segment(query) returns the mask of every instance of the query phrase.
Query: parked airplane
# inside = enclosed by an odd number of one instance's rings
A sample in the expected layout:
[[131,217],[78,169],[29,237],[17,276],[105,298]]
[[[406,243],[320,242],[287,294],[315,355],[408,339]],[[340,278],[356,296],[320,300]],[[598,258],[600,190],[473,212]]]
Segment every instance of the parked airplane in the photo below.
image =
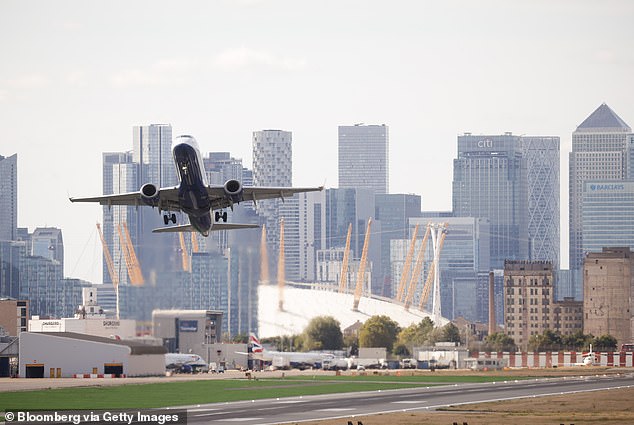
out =
[[[334,359],[334,355],[329,353],[309,352],[292,352],[270,351],[264,348],[255,334],[251,333],[249,339],[249,343],[252,347],[252,357],[257,360],[271,362],[273,366],[281,368],[296,368],[301,369],[310,368],[321,365],[324,360],[330,360]],[[243,355],[248,353],[239,353]]]
[[593,351],[593,348],[591,343],[590,346],[590,350],[587,354],[582,356],[582,361],[579,363],[575,363],[574,366],[592,366],[598,363],[598,361],[597,357]]
[[[239,180],[228,180],[223,186],[211,186],[207,182],[203,161],[197,143],[192,136],[185,135],[177,137],[172,152],[180,184],[174,187],[159,188],[151,183],[146,183],[136,192],[79,198],[70,198],[70,202],[97,202],[101,205],[124,205],[139,206],[145,205],[158,208],[159,212],[166,212],[163,217],[166,227],[170,221],[176,225],[176,212],[182,211],[188,215],[190,223],[155,229],[152,232],[184,232],[197,231],[207,237],[210,231],[253,228],[259,226],[251,224],[227,224],[227,212],[223,210],[243,201],[251,201],[255,202],[266,199],[290,197],[297,193],[323,190],[323,186],[303,188],[281,187],[244,187]],[[212,209],[215,213],[213,222],[211,215]]]
[[208,368],[208,366],[201,356],[196,354],[167,353],[165,355],[165,361],[166,369],[177,369],[182,370],[184,366],[188,366],[191,369],[199,371],[206,371]]

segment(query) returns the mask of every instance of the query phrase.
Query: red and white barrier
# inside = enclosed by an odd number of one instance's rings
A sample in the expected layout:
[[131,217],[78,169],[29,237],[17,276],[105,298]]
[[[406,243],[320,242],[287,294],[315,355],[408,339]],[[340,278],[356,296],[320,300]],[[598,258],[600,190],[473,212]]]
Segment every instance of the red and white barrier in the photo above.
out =
[[122,375],[110,374],[75,374],[74,373],[73,378],[85,379],[86,378],[123,378],[127,377],[123,374]]
[[[473,357],[480,358],[489,358],[506,359],[508,367],[544,368],[557,367],[566,367],[579,365],[583,361],[583,357],[590,352],[487,352],[476,352]],[[634,367],[634,353],[630,352],[623,353],[619,352],[593,352],[596,359],[595,366],[615,367]]]

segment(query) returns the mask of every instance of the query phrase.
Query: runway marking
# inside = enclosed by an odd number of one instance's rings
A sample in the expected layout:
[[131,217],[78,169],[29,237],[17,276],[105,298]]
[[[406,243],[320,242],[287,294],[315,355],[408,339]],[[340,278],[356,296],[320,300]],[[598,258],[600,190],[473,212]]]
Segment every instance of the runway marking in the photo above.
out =
[[404,401],[399,401],[391,402],[394,404],[411,404],[424,403],[428,402],[425,400],[402,400]]
[[324,409],[319,409],[315,411],[326,412],[340,412],[344,411],[357,410],[354,408],[328,408]]
[[300,403],[304,403],[307,401],[301,400],[286,400],[284,401],[277,401],[274,403],[279,404],[291,404]]
[[198,408],[196,409],[188,409],[188,412],[205,412],[216,411],[219,409],[213,408]]
[[263,419],[260,417],[251,417],[249,418],[238,418],[224,419],[221,421],[234,422],[240,422],[258,420]]

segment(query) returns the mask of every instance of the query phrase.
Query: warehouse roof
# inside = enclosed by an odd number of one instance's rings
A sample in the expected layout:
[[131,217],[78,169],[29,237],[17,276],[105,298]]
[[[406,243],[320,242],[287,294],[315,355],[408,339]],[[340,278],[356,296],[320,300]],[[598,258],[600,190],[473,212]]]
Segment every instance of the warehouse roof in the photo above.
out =
[[120,340],[96,336],[70,332],[28,332],[31,334],[41,334],[54,337],[67,338],[86,341],[125,346],[130,347],[131,351],[131,355],[166,354],[168,349],[162,346],[154,346],[141,343],[136,341]]

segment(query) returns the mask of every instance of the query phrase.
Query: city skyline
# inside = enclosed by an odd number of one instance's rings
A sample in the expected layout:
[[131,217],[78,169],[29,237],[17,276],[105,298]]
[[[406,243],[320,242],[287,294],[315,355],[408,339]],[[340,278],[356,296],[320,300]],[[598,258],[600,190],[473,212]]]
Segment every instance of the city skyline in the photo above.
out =
[[[64,275],[101,282],[101,249],[93,223],[102,219],[100,207],[70,205],[67,196],[83,196],[100,187],[102,153],[129,150],[132,126],[170,122],[176,135],[186,133],[196,137],[204,153],[225,150],[251,168],[251,132],[273,128],[293,132],[293,183],[299,186],[321,184],[337,188],[337,126],[361,123],[390,126],[390,193],[421,194],[423,210],[449,210],[451,205],[451,167],[456,154],[456,136],[463,133],[484,134],[550,135],[561,137],[560,170],[567,170],[572,131],[599,105],[605,101],[626,123],[634,122],[634,106],[628,84],[634,74],[634,54],[628,46],[634,31],[629,23],[634,7],[629,1],[533,3],[523,4],[453,2],[441,5],[407,2],[387,8],[381,3],[351,2],[300,6],[288,1],[250,1],[179,5],[138,3],[97,9],[74,0],[32,5],[7,0],[0,8],[0,36],[0,53],[11,66],[0,71],[0,121],[4,133],[0,141],[0,156],[18,155],[18,227],[61,227],[66,248]],[[561,172],[561,267],[567,267],[568,175]]]

